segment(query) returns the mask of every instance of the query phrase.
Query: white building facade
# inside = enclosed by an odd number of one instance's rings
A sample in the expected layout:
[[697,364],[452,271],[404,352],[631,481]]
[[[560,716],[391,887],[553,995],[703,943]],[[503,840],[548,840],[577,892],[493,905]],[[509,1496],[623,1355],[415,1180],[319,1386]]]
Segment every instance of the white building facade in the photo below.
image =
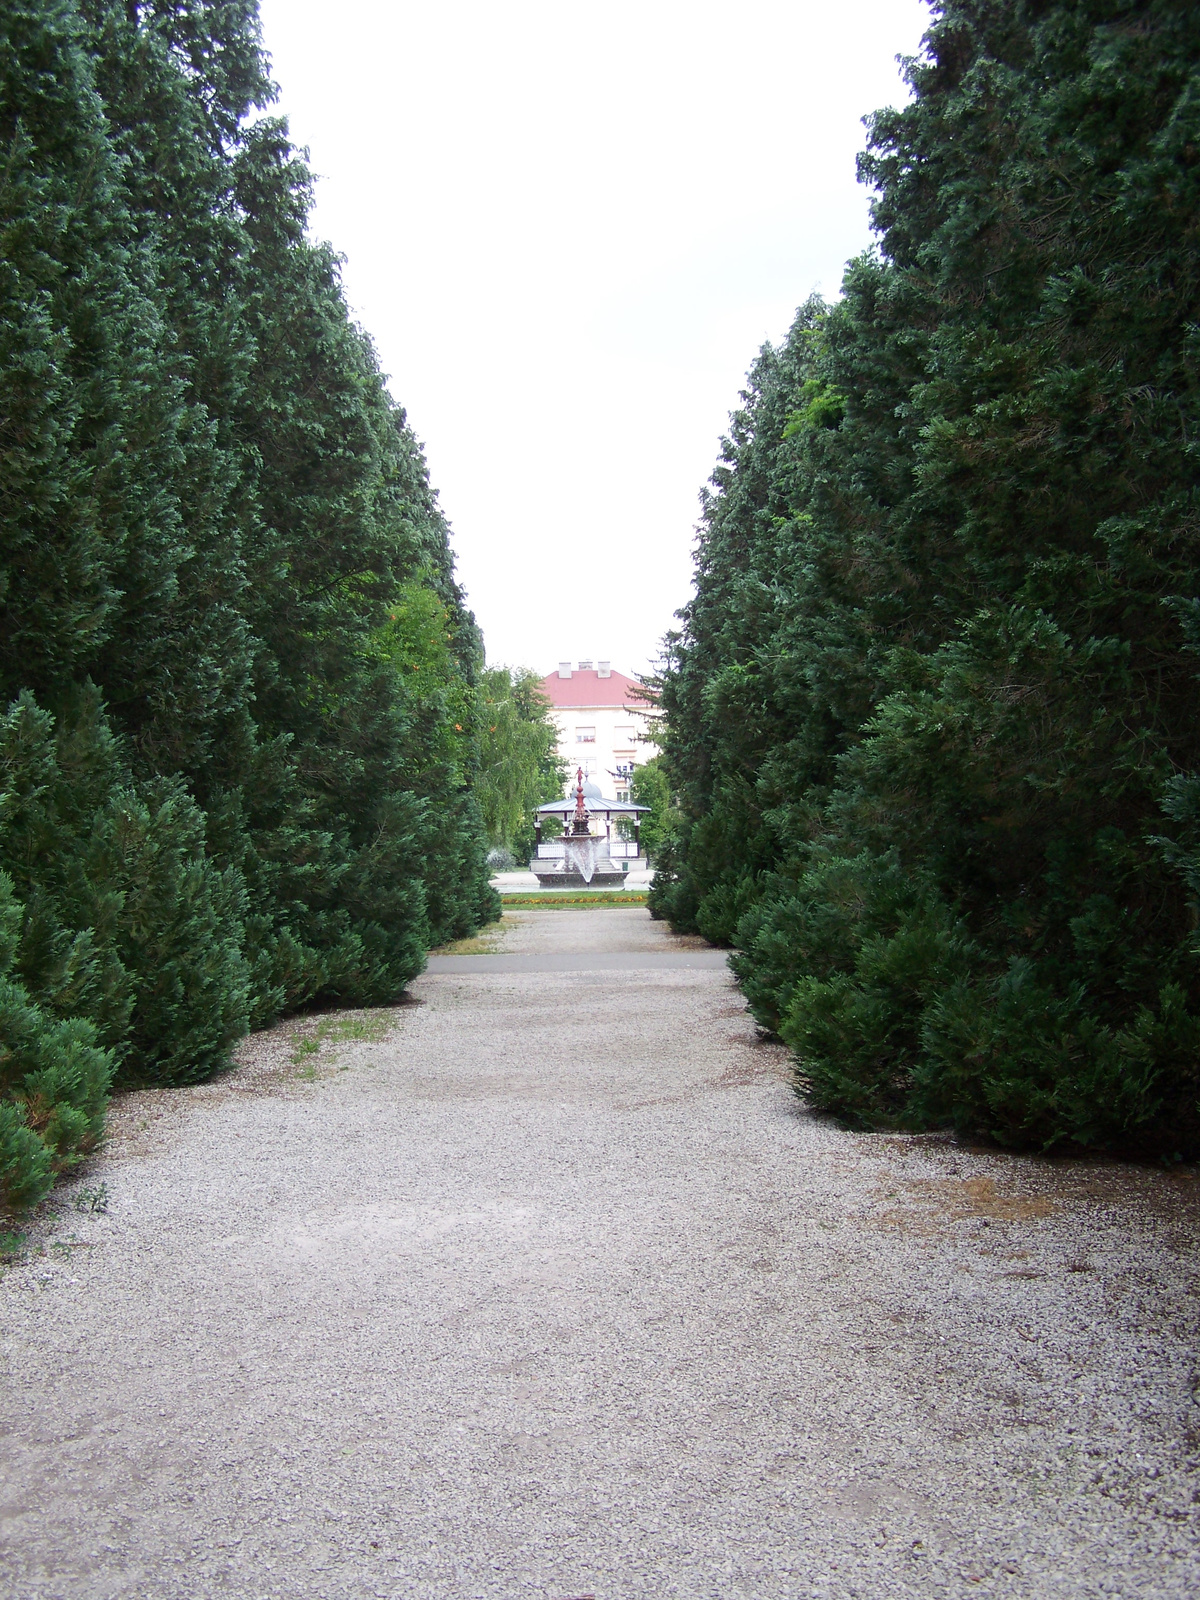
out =
[[657,748],[646,740],[649,729],[648,709],[638,683],[613,669],[608,661],[581,661],[576,664],[561,662],[556,672],[543,679],[541,687],[552,707],[552,716],[558,731],[558,755],[567,765],[573,786],[578,768],[606,795],[618,800],[628,800],[631,770],[653,757]]

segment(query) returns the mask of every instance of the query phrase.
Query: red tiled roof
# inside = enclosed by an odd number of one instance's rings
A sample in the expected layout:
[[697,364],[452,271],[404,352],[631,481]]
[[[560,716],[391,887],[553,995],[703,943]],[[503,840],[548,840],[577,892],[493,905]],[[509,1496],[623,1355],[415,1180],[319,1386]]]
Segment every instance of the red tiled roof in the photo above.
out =
[[614,670],[608,678],[600,678],[596,670],[574,670],[570,679],[560,678],[556,672],[544,678],[541,685],[543,691],[554,707],[563,709],[589,707],[617,707],[643,711],[648,708],[640,698],[641,690],[637,682]]

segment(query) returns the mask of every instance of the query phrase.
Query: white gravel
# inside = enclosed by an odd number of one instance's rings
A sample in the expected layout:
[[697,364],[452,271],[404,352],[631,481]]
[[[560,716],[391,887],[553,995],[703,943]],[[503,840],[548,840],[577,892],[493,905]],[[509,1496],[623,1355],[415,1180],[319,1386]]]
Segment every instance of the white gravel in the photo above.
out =
[[[241,1071],[194,1091],[131,1096],[118,1107],[112,1147],[32,1230],[33,1252],[0,1280],[3,1366],[0,1594],[26,1600],[408,1597],[660,1597],[1193,1596],[1200,1592],[1194,1470],[1199,1432],[1195,1172],[1014,1158],[931,1139],[853,1136],[808,1116],[786,1087],[783,1054],[756,1034],[726,973],[664,969],[562,976],[484,971],[423,977],[381,1041],[340,1044],[290,1064],[296,1038],[334,1019],[308,1019],[250,1041]],[[501,949],[675,948],[642,910],[520,912]],[[72,1195],[107,1184],[108,1213],[77,1212]]]

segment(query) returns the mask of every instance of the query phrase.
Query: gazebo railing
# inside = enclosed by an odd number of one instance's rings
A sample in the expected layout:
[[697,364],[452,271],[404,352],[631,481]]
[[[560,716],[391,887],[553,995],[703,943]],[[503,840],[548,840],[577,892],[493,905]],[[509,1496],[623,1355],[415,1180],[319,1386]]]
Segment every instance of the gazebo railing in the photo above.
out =
[[[612,838],[608,844],[608,852],[611,859],[637,859],[639,854],[638,846],[635,841]],[[564,852],[563,839],[559,837],[554,839],[542,841],[537,845],[536,854],[539,859],[562,857]]]

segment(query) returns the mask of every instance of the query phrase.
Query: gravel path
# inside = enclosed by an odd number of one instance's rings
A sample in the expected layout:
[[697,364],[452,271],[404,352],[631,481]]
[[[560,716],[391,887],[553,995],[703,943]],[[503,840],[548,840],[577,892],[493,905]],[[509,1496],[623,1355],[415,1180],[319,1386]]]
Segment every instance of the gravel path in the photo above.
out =
[[[4,1371],[1,1593],[24,1600],[268,1600],[626,1597],[1195,1596],[1200,1588],[1193,1468],[1200,1431],[1195,1254],[1199,1184],[1193,1172],[1018,1159],[931,1139],[851,1135],[809,1117],[787,1089],[781,1051],[759,1040],[725,971],[669,966],[543,974],[497,970],[481,958],[469,971],[427,974],[396,1011],[304,1020],[248,1041],[240,1071],[194,1091],[130,1096],[117,1108],[112,1147],[34,1229],[32,1255],[0,1280]],[[517,953],[666,953],[682,946],[638,908],[515,913],[497,947]],[[73,1204],[104,1183],[107,1212]]]

